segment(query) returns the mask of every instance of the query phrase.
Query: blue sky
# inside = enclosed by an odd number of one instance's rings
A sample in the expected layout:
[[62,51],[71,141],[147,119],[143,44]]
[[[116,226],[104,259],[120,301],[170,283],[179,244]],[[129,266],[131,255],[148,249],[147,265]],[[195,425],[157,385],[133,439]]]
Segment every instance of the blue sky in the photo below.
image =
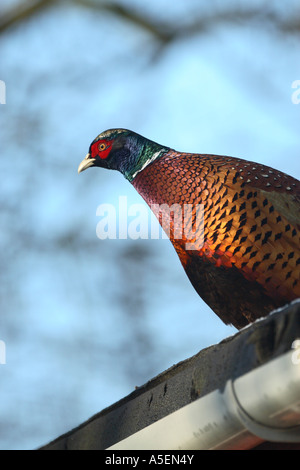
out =
[[[117,400],[165,369],[234,333],[236,329],[224,325],[201,300],[190,284],[171,245],[168,240],[98,240],[96,234],[96,208],[103,203],[117,204],[119,196],[127,195],[129,203],[141,203],[142,199],[119,173],[92,169],[78,176],[77,167],[95,136],[105,129],[115,127],[129,128],[159,143],[187,152],[224,154],[264,163],[299,178],[299,118],[300,106],[292,103],[292,81],[300,79],[299,48],[295,38],[277,35],[264,28],[255,28],[253,24],[217,25],[207,32],[175,40],[157,55],[157,45],[150,34],[107,13],[96,14],[82,8],[60,5],[2,34],[0,49],[1,62],[0,79],[5,81],[7,89],[6,105],[0,105],[0,144],[2,167],[1,196],[4,208],[1,218],[2,283],[0,337],[6,343],[7,363],[1,366],[0,414],[3,427],[0,431],[0,449],[35,448],[57,437]],[[191,12],[198,12],[194,2],[178,2],[178,8],[168,14],[187,22]],[[165,17],[157,1],[146,6],[151,15]],[[81,241],[74,251],[73,238]]]

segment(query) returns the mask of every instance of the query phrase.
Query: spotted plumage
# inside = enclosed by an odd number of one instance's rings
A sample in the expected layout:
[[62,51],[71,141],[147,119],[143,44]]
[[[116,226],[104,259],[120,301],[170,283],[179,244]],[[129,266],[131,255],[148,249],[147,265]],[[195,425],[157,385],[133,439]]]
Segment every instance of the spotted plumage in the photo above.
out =
[[[166,204],[173,207],[170,224],[169,237],[191,282],[198,293],[223,321],[240,328],[280,306],[300,296],[300,185],[299,181],[281,172],[260,164],[225,156],[181,153],[148,140],[130,131],[117,129],[100,134],[91,145],[89,153],[80,165],[78,172],[90,166],[98,166],[119,170],[133,185],[139,193],[152,208]],[[204,210],[202,224],[197,225],[197,206]],[[185,225],[179,239],[177,235],[178,223]],[[162,224],[162,213],[155,213]],[[192,208],[189,215],[185,205]]]

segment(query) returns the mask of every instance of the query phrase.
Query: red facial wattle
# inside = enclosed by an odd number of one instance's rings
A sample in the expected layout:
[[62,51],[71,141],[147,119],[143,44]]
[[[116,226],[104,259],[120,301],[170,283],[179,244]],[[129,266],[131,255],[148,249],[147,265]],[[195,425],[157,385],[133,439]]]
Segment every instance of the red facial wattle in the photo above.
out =
[[108,156],[111,150],[112,142],[108,142],[104,140],[99,140],[94,143],[91,148],[91,158],[94,158],[99,157],[102,159],[106,159]]

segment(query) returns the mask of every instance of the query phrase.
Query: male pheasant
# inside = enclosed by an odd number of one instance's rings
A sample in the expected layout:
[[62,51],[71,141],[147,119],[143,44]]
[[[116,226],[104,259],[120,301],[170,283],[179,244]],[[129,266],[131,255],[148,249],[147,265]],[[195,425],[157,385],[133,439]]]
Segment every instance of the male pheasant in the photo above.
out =
[[[300,296],[300,182],[294,178],[264,165],[232,157],[202,154],[181,153],[151,141],[131,131],[122,129],[112,129],[99,134],[90,146],[89,152],[78,168],[78,173],[92,166],[118,170],[126,177],[153,210],[163,226],[163,208],[171,207],[169,237],[192,284],[200,296],[226,324],[231,324],[239,329],[279,307]],[[197,224],[198,208],[203,209],[203,223]]]

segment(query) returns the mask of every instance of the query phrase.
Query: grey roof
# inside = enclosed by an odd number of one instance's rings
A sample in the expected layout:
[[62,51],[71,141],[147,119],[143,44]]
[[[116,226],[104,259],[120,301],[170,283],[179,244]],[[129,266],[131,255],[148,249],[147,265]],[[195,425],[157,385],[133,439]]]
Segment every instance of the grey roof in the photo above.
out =
[[[159,420],[199,398],[217,389],[222,390],[229,379],[233,380],[278,357],[291,350],[292,341],[300,338],[300,301],[296,301],[283,308],[273,312],[266,318],[259,320],[217,344],[200,351],[198,354],[175,365],[151,380],[121,400],[92,417],[81,425],[41,448],[45,450],[98,450],[105,449]],[[258,439],[257,444],[262,441]]]

